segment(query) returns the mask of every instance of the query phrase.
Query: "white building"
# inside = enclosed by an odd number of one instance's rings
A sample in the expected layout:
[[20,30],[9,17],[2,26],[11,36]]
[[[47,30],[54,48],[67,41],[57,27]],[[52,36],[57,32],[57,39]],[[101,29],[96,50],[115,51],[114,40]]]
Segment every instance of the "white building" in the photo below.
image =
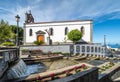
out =
[[[26,18],[24,26],[24,45],[35,44],[32,42],[39,40],[40,40],[44,42],[44,44],[48,44],[51,39],[52,43],[53,44],[58,44],[58,43],[62,44],[71,43],[71,41],[67,39],[67,33],[71,31],[72,30],[77,29],[81,31],[83,35],[81,40],[79,41],[83,41],[85,42],[84,44],[65,45],[52,45],[46,46],[47,45],[41,46],[28,46],[24,48],[28,49],[27,48],[31,50],[32,48],[32,50],[36,49],[40,49],[44,52],[49,52],[47,51],[56,52],[73,53],[76,54],[95,55],[99,55],[98,56],[100,55],[105,56],[107,51],[105,47],[100,44],[94,44],[93,41],[93,34],[92,36],[93,30],[93,21],[91,20],[82,20],[66,21],[62,21],[46,22],[34,22],[34,19],[31,13],[26,13]],[[86,41],[88,43],[86,44]]]
[[27,14],[29,13],[26,13],[26,20],[24,26],[24,45],[31,44],[33,44],[34,41],[41,40],[42,40],[46,45],[49,41],[48,37],[49,38],[48,32],[50,35],[50,39],[51,39],[53,44],[61,43],[61,44],[66,42],[68,43],[72,42],[71,41],[67,39],[67,33],[71,31],[72,30],[77,29],[83,32],[84,35],[83,35],[82,39],[87,42],[90,43],[92,43],[92,27],[93,21],[91,20],[83,20],[67,21],[63,21],[47,22],[37,22],[35,23],[31,13]]

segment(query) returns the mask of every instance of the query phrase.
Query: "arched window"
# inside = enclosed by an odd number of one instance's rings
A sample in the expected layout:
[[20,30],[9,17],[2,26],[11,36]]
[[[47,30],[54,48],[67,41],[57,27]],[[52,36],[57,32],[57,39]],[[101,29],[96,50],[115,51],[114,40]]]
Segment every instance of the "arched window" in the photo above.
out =
[[82,52],[85,52],[85,46],[82,46]]
[[81,30],[81,31],[84,36],[85,30],[83,26],[82,25]]
[[91,48],[91,52],[94,52],[94,48],[92,46]]
[[53,28],[50,28],[49,31],[50,31],[50,35],[53,35]]
[[66,27],[65,30],[65,35],[69,34],[68,33],[68,27]]
[[95,52],[97,52],[97,47],[95,47]]
[[29,36],[32,36],[32,29],[30,29],[29,32]]
[[90,52],[90,48],[91,47],[87,46],[87,52]]

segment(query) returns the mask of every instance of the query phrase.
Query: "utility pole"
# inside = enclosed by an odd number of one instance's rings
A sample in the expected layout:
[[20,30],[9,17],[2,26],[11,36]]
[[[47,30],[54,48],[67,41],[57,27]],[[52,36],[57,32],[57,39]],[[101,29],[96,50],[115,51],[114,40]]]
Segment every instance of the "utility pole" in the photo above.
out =
[[104,35],[104,46],[106,46],[106,35]]
[[104,35],[104,42],[105,52],[105,56],[106,54],[106,35]]

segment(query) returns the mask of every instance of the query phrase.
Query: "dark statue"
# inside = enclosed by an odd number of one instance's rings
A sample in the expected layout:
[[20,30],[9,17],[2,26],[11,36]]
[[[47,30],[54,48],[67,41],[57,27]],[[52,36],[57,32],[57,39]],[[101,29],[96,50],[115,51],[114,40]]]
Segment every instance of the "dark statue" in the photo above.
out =
[[31,13],[31,12],[30,10],[28,14],[26,11],[25,15],[25,19],[26,17],[25,23],[34,23],[34,19]]

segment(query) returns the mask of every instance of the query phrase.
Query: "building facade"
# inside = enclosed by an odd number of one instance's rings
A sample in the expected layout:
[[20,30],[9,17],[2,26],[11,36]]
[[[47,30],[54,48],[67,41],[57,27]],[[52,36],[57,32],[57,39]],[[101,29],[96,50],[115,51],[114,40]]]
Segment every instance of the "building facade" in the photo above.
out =
[[34,20],[31,19],[34,19],[32,15],[31,14],[30,12],[31,17],[33,18],[29,18],[30,16],[27,16],[29,14],[26,14],[26,19],[24,26],[24,45],[31,44],[33,44],[34,41],[40,40],[44,42],[46,44],[48,44],[49,40],[49,38],[52,42],[52,44],[58,44],[58,43],[62,44],[67,43],[72,43],[70,42],[72,41],[68,40],[67,35],[67,33],[71,31],[72,30],[76,29],[80,30],[83,34],[82,40],[83,40],[89,43],[92,43],[92,27],[93,21],[91,20],[83,20],[67,21],[63,21],[47,22],[38,22],[38,23],[36,22],[35,24]]
[[[106,54],[109,50],[104,46],[100,45],[102,44],[97,44],[93,43],[93,21],[91,20],[82,20],[66,21],[62,21],[46,22],[34,22],[34,19],[31,13],[26,13],[26,19],[24,25],[24,45],[26,45],[26,47],[24,46],[23,48],[30,50],[33,50],[40,49],[44,52],[50,52],[48,51],[55,52],[71,53],[78,54],[91,55],[106,56],[110,54]],[[69,40],[68,39],[67,34],[72,30],[74,30],[77,29],[81,31],[83,35],[81,40],[79,42],[81,43],[81,41],[86,43],[79,44],[74,44],[70,45],[69,43],[73,43]],[[30,44],[34,44],[34,41],[42,41],[45,43],[43,44],[48,44],[51,40],[52,42],[52,44],[62,44],[60,45],[48,45],[34,46]],[[69,45],[64,45],[64,44],[68,44]],[[31,45],[32,46],[27,46],[27,45]]]

